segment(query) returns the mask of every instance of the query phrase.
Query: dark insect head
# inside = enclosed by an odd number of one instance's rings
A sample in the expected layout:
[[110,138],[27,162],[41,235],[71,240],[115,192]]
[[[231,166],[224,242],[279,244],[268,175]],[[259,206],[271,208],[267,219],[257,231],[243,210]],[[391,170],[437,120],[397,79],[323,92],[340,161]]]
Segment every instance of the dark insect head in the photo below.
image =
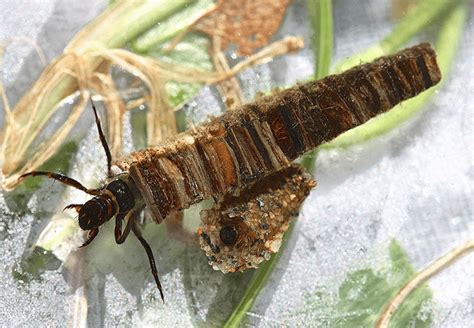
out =
[[117,209],[116,203],[110,196],[106,195],[101,195],[95,197],[88,201],[80,208],[78,217],[79,225],[82,230],[89,230],[97,228],[113,217],[116,213]]
[[[29,176],[44,176],[80,190],[94,197],[83,204],[70,204],[64,209],[74,209],[78,214],[78,222],[81,229],[89,231],[87,241],[80,247],[84,247],[90,244],[98,234],[100,226],[115,216],[115,239],[117,244],[123,243],[131,231],[132,231],[145,249],[156,285],[164,302],[164,298],[162,288],[159,279],[152,251],[149,245],[142,236],[136,219],[143,207],[139,205],[136,206],[133,182],[126,177],[118,176],[113,175],[111,169],[111,153],[102,130],[100,121],[94,104],[92,103],[95,119],[101,142],[106,154],[109,182],[104,187],[96,189],[89,189],[76,180],[58,173],[41,171],[34,171],[24,174],[19,177],[18,182]],[[126,221],[126,227],[122,230],[122,223]]]

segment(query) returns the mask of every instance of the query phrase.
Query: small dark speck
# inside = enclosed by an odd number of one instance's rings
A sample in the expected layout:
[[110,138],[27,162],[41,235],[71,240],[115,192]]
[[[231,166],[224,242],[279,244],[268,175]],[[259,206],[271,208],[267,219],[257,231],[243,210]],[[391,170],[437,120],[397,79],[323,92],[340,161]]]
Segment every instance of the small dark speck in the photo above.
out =
[[210,244],[211,250],[216,254],[220,252],[220,247],[217,245]]
[[209,235],[205,234],[207,233],[202,233],[201,238],[202,236],[203,240],[211,246],[211,241]]

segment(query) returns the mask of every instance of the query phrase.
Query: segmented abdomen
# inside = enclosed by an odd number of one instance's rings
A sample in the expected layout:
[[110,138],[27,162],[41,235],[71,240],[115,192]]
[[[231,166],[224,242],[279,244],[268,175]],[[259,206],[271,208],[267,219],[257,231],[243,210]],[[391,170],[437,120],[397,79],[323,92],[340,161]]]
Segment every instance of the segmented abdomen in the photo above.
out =
[[434,50],[427,44],[422,44],[389,56],[383,57],[371,63],[358,66],[343,73],[294,87],[246,105],[239,109],[225,114],[200,127],[195,131],[179,135],[161,146],[134,153],[127,159],[117,164],[123,169],[128,170],[158,222],[174,211],[179,211],[208,197],[219,198],[229,192],[233,192],[285,167],[302,154],[381,113],[385,112],[402,101],[414,96],[439,82],[441,77]]

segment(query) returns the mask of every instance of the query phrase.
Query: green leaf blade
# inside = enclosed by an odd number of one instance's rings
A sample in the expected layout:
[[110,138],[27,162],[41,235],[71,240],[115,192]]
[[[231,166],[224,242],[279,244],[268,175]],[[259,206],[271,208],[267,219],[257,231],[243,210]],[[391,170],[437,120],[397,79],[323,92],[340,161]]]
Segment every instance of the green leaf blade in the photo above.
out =
[[[309,316],[314,322],[305,321],[308,325],[338,327],[373,327],[387,304],[407,282],[413,278],[415,272],[406,253],[396,240],[392,240],[388,248],[389,255],[389,262],[383,265],[383,269],[365,268],[348,272],[335,295],[328,292],[330,286],[317,286],[314,292],[306,295],[301,308],[293,312],[287,317],[287,321],[300,320]],[[431,306],[432,292],[426,285],[423,285],[409,296],[392,318],[390,327],[411,327],[428,328],[431,324],[433,311]]]

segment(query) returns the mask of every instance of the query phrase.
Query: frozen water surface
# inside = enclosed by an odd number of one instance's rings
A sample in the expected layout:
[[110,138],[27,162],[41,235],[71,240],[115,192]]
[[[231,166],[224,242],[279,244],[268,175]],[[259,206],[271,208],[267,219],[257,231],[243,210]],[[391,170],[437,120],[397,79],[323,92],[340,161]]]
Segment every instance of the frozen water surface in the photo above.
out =
[[[322,318],[334,316],[338,290],[348,273],[369,268],[379,273],[389,261],[388,248],[391,239],[396,239],[417,271],[456,245],[474,236],[473,205],[473,120],[472,109],[474,46],[473,20],[470,16],[452,72],[441,90],[418,116],[394,131],[376,140],[345,150],[321,151],[316,162],[317,187],[306,202],[286,251],[277,266],[269,283],[260,295],[248,316],[249,324],[263,326],[287,326],[326,325]],[[124,326],[166,326],[221,325],[238,300],[251,275],[246,274],[223,275],[209,268],[203,254],[193,245],[184,244],[168,233],[163,225],[145,224],[144,234],[154,250],[166,296],[166,305],[162,304],[152,280],[145,255],[137,240],[130,237],[122,247],[115,246],[111,224],[106,225],[92,245],[84,250],[76,250],[74,246],[80,244],[82,236],[76,235],[46,260],[36,278],[22,275],[33,245],[43,238],[52,217],[58,225],[50,226],[48,233],[57,234],[75,219],[60,212],[70,199],[83,201],[85,195],[46,181],[31,195],[0,194],[0,281],[0,326]],[[65,0],[28,2],[7,1],[0,3],[0,40],[15,36],[27,36],[43,47],[49,60],[58,55],[73,35],[88,21],[99,13],[106,4],[90,0],[77,3]],[[425,313],[433,312],[432,327],[471,327],[474,320],[474,257],[472,253],[428,282],[433,294],[432,301],[422,305]],[[376,42],[391,30],[389,2],[372,0],[363,2],[351,1],[335,1],[335,56],[338,61]],[[312,53],[308,45],[301,53],[282,58],[242,74],[246,97],[251,98],[261,89],[290,84],[308,77],[312,69]],[[14,104],[41,70],[36,56],[29,47],[15,45],[10,47],[5,59],[3,75],[9,97]],[[93,184],[103,176],[105,160],[94,129],[89,129],[72,161],[70,175]],[[303,1],[295,1],[289,11],[280,35],[303,35],[308,41],[309,33]],[[219,114],[218,101],[207,88],[188,106],[196,121],[202,121],[206,113]],[[321,295],[330,295],[323,300],[324,306],[317,308],[308,303]],[[188,226],[195,226],[196,208],[190,210]],[[357,298],[363,290],[356,287],[349,290],[348,297]],[[418,38],[432,40],[430,33]]]

